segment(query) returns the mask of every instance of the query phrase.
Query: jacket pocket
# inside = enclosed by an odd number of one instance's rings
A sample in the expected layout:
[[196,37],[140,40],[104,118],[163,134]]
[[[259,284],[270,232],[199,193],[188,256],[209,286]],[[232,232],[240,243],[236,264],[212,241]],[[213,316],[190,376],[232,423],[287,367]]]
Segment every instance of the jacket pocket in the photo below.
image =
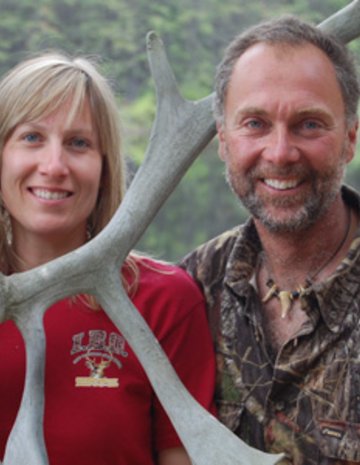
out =
[[343,421],[320,418],[321,419],[315,419],[316,430],[315,431],[315,436],[322,454],[327,457],[335,460],[339,460],[351,463],[360,463],[360,423],[352,423]]

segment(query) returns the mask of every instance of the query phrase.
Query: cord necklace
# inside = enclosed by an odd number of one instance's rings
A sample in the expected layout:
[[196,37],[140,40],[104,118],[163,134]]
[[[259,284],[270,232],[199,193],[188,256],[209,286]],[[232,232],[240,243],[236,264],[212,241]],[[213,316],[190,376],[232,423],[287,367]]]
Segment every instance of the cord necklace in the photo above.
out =
[[[275,297],[280,301],[281,311],[281,318],[285,319],[292,307],[294,301],[299,298],[303,297],[308,289],[312,286],[313,282],[316,278],[332,261],[337,255],[347,240],[351,229],[351,211],[349,207],[348,211],[347,224],[344,235],[334,251],[328,259],[313,273],[305,280],[305,284],[297,286],[296,290],[281,290],[270,275],[266,283],[266,284],[269,289],[265,296],[261,299],[264,304]],[[265,260],[264,259],[265,268],[267,269]]]

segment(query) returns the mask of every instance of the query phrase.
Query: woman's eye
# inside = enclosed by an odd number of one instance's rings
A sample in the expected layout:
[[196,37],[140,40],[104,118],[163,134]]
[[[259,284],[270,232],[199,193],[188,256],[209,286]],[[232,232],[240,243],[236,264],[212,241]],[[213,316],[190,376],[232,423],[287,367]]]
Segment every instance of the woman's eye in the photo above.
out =
[[26,142],[35,143],[33,142],[37,142],[41,139],[40,138],[39,134],[35,133],[28,133],[23,136],[23,138]]
[[90,145],[90,143],[85,139],[83,138],[78,137],[71,139],[70,144],[70,145],[77,149],[84,149],[89,147]]

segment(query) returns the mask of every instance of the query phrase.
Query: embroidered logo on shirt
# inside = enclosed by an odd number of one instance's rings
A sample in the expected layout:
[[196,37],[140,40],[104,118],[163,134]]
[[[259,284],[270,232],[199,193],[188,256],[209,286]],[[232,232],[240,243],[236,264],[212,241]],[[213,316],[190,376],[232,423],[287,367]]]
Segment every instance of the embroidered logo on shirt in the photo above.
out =
[[338,439],[342,439],[344,435],[344,431],[339,430],[334,428],[327,427],[323,427],[325,428],[322,428],[321,432],[323,435],[332,437]]
[[122,364],[118,356],[127,357],[128,355],[125,349],[125,339],[119,334],[112,332],[108,335],[106,331],[102,330],[89,330],[86,341],[84,332],[77,334],[73,336],[73,343],[71,353],[72,355],[77,354],[76,358],[73,361],[74,365],[80,362],[84,363],[89,372],[89,376],[77,376],[75,379],[75,387],[100,387],[115,388],[119,386],[119,379],[107,377],[105,371],[114,363],[121,370]]

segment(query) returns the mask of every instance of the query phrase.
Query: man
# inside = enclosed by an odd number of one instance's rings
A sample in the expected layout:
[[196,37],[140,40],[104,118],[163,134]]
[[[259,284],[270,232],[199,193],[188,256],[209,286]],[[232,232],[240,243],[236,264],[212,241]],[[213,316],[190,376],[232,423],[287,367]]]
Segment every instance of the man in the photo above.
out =
[[360,199],[357,193],[342,185],[344,169],[355,153],[359,89],[355,69],[346,48],[314,27],[291,16],[255,27],[234,40],[227,50],[216,77],[215,113],[219,139],[219,153],[226,166],[228,183],[252,215],[245,224],[217,237],[187,256],[182,264],[200,284],[207,299],[209,318],[218,357],[218,382],[217,399],[221,420],[240,437],[254,447],[270,452],[286,452],[287,459],[282,463],[298,465],[360,464],[360,233],[359,229]]

